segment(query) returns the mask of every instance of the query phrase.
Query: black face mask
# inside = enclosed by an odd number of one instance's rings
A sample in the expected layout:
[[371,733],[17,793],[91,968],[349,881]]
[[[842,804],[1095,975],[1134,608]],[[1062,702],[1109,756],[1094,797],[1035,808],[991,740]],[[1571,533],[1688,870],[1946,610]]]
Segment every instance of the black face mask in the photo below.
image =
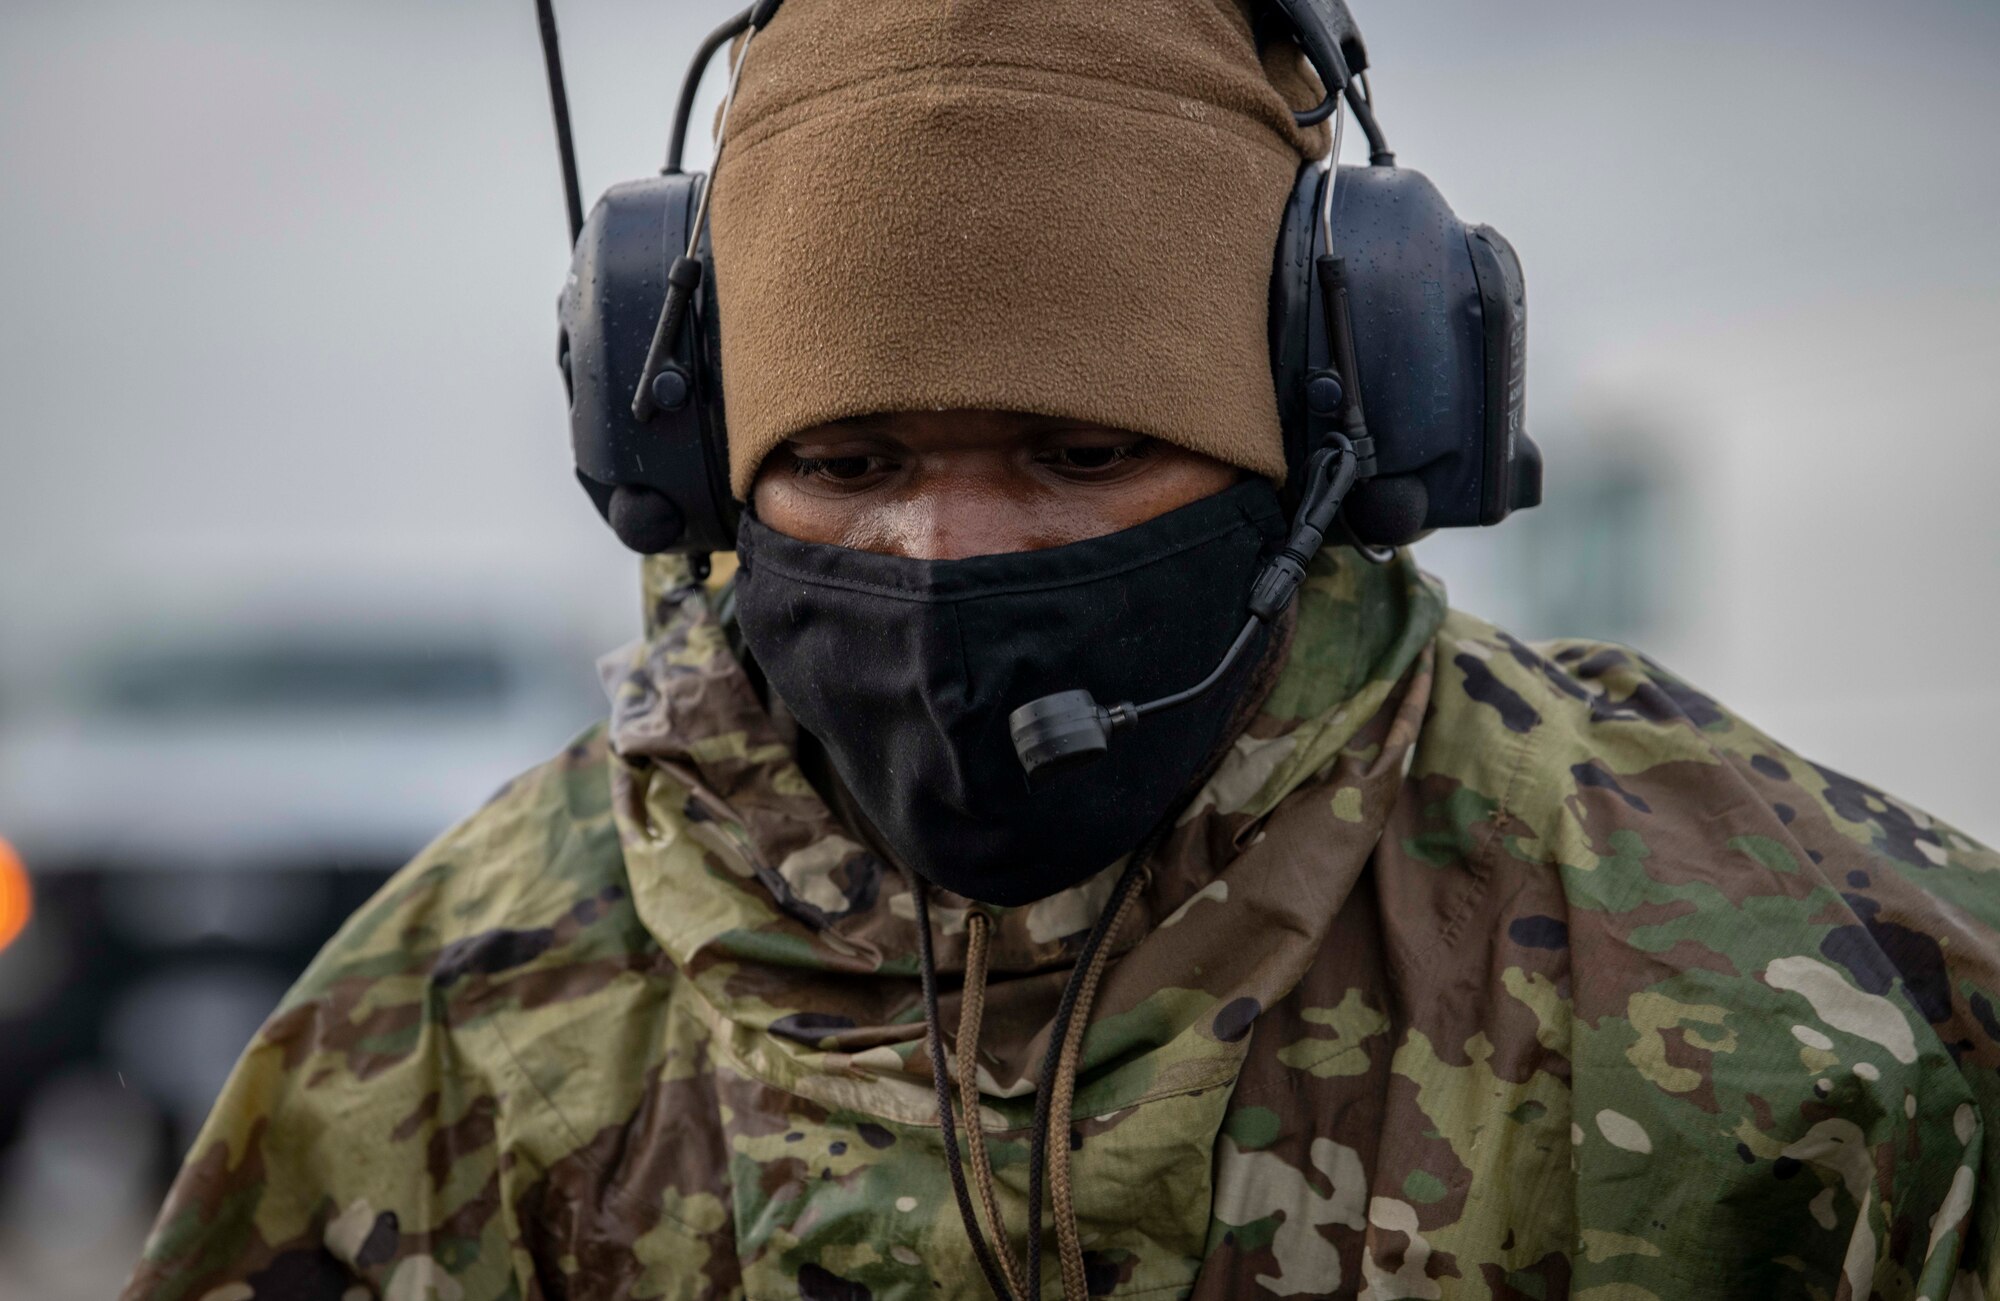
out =
[[923,878],[968,898],[1000,905],[1029,903],[1078,883],[1130,851],[1174,808],[1216,752],[1260,655],[1246,655],[1213,692],[1154,719],[1095,763],[1030,791],[1009,734],[1009,712],[1048,693],[1081,688],[1105,700],[1146,700],[1191,687],[1216,665],[1246,621],[1250,590],[1263,558],[1285,540],[1285,521],[1271,484],[1254,479],[1128,530],[1060,548],[949,561],[915,560],[799,541],[777,533],[745,514],[739,532],[737,606],[746,644],[777,695],[819,742],[885,848]]

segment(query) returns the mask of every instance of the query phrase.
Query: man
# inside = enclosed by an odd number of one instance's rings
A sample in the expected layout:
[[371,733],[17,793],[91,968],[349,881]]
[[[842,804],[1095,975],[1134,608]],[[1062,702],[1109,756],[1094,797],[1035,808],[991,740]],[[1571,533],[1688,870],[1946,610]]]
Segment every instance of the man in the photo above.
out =
[[750,503],[735,584],[714,595],[675,557],[648,560],[647,639],[612,665],[612,718],[432,846],[343,929],[251,1046],[189,1157],[127,1296],[135,1298],[926,1297],[1974,1297],[2000,1289],[1994,1152],[1983,1132],[2000,1103],[2000,858],[1918,811],[1795,755],[1635,652],[1592,644],[1527,645],[1447,607],[1405,554],[1380,567],[1328,548],[1285,623],[1201,701],[1149,719],[1097,767],[1029,789],[992,756],[1013,686],[1111,662],[1142,692],[1219,658],[1257,565],[1286,531],[1272,482],[1286,473],[1264,342],[1270,248],[1295,169],[1326,146],[1291,117],[1316,92],[1282,44],[1263,57],[1235,0],[1083,6],[1060,0],[964,0],[946,7],[791,0],[747,60],[714,210],[735,489]]

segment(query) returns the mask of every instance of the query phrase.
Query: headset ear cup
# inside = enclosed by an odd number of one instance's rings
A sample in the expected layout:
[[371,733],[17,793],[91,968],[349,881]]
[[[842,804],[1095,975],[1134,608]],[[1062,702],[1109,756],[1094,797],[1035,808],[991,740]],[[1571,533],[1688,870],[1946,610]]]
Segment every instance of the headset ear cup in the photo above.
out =
[[1311,371],[1311,334],[1315,308],[1311,273],[1320,189],[1324,172],[1316,162],[1302,165],[1283,219],[1275,252],[1269,297],[1271,362],[1288,470],[1285,498],[1289,510],[1303,490],[1305,466],[1312,450],[1312,420],[1305,399]]
[[1396,547],[1413,542],[1424,532],[1429,509],[1429,494],[1422,480],[1411,475],[1396,475],[1365,480],[1354,485],[1343,503],[1342,517],[1356,540],[1367,545]]
[[686,173],[621,184],[607,191],[587,220],[573,256],[571,276],[559,309],[569,394],[572,443],[577,470],[596,507],[627,547],[644,554],[728,550],[734,546],[738,509],[730,495],[719,369],[719,333],[711,275],[690,278],[688,313],[675,345],[658,366],[648,393],[652,408],[643,419],[633,411],[633,397],[652,350],[672,267],[680,262],[704,178]]
[[732,545],[741,508],[732,491],[722,364],[722,315],[711,241],[705,231],[700,253],[708,271],[696,305],[697,331],[695,391],[711,498]]

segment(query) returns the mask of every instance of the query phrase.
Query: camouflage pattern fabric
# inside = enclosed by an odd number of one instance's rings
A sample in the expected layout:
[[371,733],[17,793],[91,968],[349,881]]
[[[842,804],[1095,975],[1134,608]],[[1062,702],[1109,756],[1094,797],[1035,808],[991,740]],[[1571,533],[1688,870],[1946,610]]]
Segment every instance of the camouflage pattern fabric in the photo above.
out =
[[[1077,1207],[1094,1296],[1582,1299],[1652,1301],[1731,1297],[1959,1301],[2000,1294],[2000,1185],[1985,1131],[2000,1105],[2000,858],[1921,812],[1795,755],[1636,653],[1599,644],[1528,645],[1454,612],[1406,556],[1380,569],[1331,552],[1316,564],[1276,686],[1159,853],[1105,980],[1084,1048],[1072,1138]],[[126,1296],[134,1301],[486,1301],[570,1298],[974,1298],[986,1295],[948,1189],[927,1074],[910,894],[823,806],[730,650],[709,598],[675,561],[652,560],[648,639],[615,662],[612,719],[442,838],[346,925],[253,1042],[191,1152]],[[1031,907],[998,910],[979,1081],[1003,1210],[1020,1248],[1034,1071],[1072,955],[1114,879],[1105,875]],[[956,1025],[969,902],[935,897],[947,1035]],[[1051,1252],[1043,1295],[1061,1295]]]

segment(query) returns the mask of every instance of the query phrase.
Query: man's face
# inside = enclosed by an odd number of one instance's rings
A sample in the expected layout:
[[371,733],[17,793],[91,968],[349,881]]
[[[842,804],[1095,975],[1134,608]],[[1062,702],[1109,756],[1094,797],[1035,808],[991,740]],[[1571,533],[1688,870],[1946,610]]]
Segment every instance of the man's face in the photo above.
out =
[[1126,529],[1225,489],[1243,472],[1204,455],[1128,432],[1072,421],[993,411],[900,412],[837,422],[802,432],[775,449],[761,465],[752,493],[757,516],[770,528],[800,540],[920,559],[953,559],[1057,547]]

